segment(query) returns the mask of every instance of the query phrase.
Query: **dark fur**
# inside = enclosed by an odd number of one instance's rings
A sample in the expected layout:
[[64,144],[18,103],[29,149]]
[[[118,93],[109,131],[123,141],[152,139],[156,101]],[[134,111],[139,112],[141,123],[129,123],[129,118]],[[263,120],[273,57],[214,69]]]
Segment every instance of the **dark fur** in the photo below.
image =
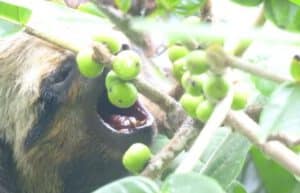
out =
[[82,77],[77,70],[73,55],[38,39],[21,33],[16,37],[0,42],[0,143],[0,189],[0,193],[48,193],[88,193],[100,186],[127,174],[121,163],[121,158],[124,151],[134,142],[143,142],[149,145],[153,134],[151,120],[147,126],[131,134],[121,134],[113,131],[100,121],[96,111],[96,107],[103,91],[105,73],[96,79],[87,79]]

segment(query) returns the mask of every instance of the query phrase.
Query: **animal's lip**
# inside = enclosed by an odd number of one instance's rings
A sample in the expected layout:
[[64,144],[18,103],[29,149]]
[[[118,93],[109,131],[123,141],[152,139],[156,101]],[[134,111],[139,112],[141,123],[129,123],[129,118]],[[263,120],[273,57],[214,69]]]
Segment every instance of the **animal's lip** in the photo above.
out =
[[154,119],[150,112],[145,108],[139,100],[132,106],[128,108],[120,108],[116,107],[110,103],[107,97],[106,89],[101,95],[101,96],[97,103],[97,113],[100,123],[103,125],[113,133],[124,134],[124,135],[128,134],[132,134],[146,129],[150,129],[153,125]]

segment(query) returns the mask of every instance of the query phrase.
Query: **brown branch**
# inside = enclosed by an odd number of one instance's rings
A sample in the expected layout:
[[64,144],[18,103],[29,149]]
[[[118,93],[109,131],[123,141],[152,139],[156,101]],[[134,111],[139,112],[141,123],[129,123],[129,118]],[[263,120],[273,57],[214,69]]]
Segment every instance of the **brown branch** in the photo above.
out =
[[200,17],[202,21],[209,23],[211,22],[213,17],[212,12],[212,1],[210,0],[206,0],[205,4],[201,10],[200,15],[201,13]]
[[116,25],[130,40],[138,46],[150,52],[151,49],[152,51],[152,46],[149,38],[144,34],[131,28],[131,24],[130,22],[132,18],[128,15],[120,14],[118,14],[115,12],[110,8],[105,6],[99,2],[95,1],[96,4],[99,9],[109,18],[112,23]]
[[207,57],[212,68],[215,69],[224,69],[229,66],[232,67],[248,72],[261,77],[275,82],[280,83],[292,80],[289,78],[273,72],[266,71],[266,69],[257,67],[252,64],[234,56],[227,54],[221,47],[217,46],[212,46],[207,49]]
[[187,118],[183,123],[181,127],[178,130],[178,131],[166,146],[157,154],[152,158],[147,166],[141,174],[141,175],[154,179],[160,177],[161,175],[171,162],[185,147],[188,142],[192,140],[198,135],[200,126],[195,123],[191,118]]
[[257,123],[255,122],[244,113],[242,112],[238,112],[230,111],[226,119],[226,123],[245,136],[253,143],[259,148],[267,155],[269,156],[275,161],[290,172],[300,177],[300,157],[280,142],[275,140],[269,141],[264,142],[258,138],[257,134],[261,129]]

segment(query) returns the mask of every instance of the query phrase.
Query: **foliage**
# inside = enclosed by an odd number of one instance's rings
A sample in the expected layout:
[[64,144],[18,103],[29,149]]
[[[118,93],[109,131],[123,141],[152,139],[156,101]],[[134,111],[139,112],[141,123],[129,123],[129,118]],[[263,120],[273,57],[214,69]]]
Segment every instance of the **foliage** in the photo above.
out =
[[[93,193],[117,192],[144,193],[181,193],[200,193],[205,192],[226,193],[246,193],[250,189],[248,184],[243,183],[241,176],[245,171],[245,161],[247,157],[255,167],[260,178],[255,181],[263,185],[262,190],[267,193],[297,193],[300,188],[299,183],[293,175],[275,162],[269,159],[264,153],[253,147],[253,143],[240,133],[232,132],[232,128],[221,126],[213,136],[194,170],[183,173],[176,173],[176,168],[188,152],[182,151],[163,173],[163,178],[152,180],[139,176],[134,176],[123,178],[99,188]],[[12,3],[1,0],[0,5],[0,37],[2,38],[20,31],[30,22],[36,26],[41,22],[41,18],[47,18],[51,24],[61,30],[66,25],[72,26],[73,31],[80,28],[85,31],[74,37],[79,43],[86,42],[93,36],[92,31],[97,32],[107,28],[112,28],[111,24],[102,12],[90,1],[87,8],[80,4],[77,12],[59,4],[40,3],[45,7],[49,7],[58,12],[51,17],[47,15],[40,17],[42,13],[38,12],[39,7],[32,5]],[[295,81],[287,81],[283,83],[278,83],[268,80],[264,76],[252,75],[238,71],[237,76],[248,86],[253,88],[252,98],[264,96],[267,102],[262,108],[259,120],[260,131],[256,133],[260,139],[267,140],[270,135],[282,134],[300,139],[299,131],[300,119],[299,113],[300,83]],[[296,0],[285,1],[277,0],[231,0],[241,5],[256,7],[261,6],[267,19],[276,26],[287,31],[300,32],[300,1]],[[182,17],[199,15],[207,5],[208,0],[157,0],[155,9],[145,18],[151,18],[155,17],[183,22]],[[179,42],[184,48],[184,54],[178,54],[183,58],[192,50],[209,47],[218,40],[222,45],[227,43],[228,34],[224,34],[221,38],[207,33],[207,23],[199,21],[182,25],[190,28],[177,30],[185,30],[190,33],[179,33],[182,38]],[[171,140],[161,133],[154,140],[151,148],[155,155]],[[129,14],[134,3],[130,0],[114,0],[116,7],[124,14]],[[258,30],[249,36],[255,41],[262,31]],[[177,81],[181,82],[181,77],[185,68],[181,66]],[[273,65],[275,69],[288,68],[287,65],[277,66]],[[269,39],[276,39],[271,33],[276,31],[273,26]],[[263,41],[267,46],[272,47],[270,41]],[[199,34],[199,37],[194,37],[190,38],[191,34]],[[77,39],[78,36],[84,36],[86,39]],[[175,65],[177,58],[171,57]],[[196,110],[193,103],[191,108],[184,108]],[[194,112],[189,115],[195,119]],[[255,55],[261,55],[257,49]],[[85,15],[86,11],[93,15]],[[196,44],[192,49],[190,44]],[[215,73],[209,70],[208,74]],[[172,34],[166,33],[166,37]],[[293,47],[287,43],[287,47]],[[253,191],[248,193],[257,193]]]

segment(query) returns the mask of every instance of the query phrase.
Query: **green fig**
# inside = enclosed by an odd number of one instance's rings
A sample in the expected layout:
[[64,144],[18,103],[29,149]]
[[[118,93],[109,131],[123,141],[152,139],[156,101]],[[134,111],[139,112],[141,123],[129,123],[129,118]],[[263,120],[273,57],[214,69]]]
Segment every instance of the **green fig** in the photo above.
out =
[[93,58],[93,50],[89,48],[85,49],[83,49],[79,51],[76,57],[76,60],[79,72],[84,76],[88,78],[94,78],[100,75],[102,72],[104,68],[103,64],[100,64],[94,61]]
[[131,145],[128,150],[124,153],[122,160],[122,162],[125,168],[129,171],[134,174],[137,174],[142,171],[146,164],[151,158],[152,154],[149,148],[145,145],[141,143],[136,143],[132,145]]

